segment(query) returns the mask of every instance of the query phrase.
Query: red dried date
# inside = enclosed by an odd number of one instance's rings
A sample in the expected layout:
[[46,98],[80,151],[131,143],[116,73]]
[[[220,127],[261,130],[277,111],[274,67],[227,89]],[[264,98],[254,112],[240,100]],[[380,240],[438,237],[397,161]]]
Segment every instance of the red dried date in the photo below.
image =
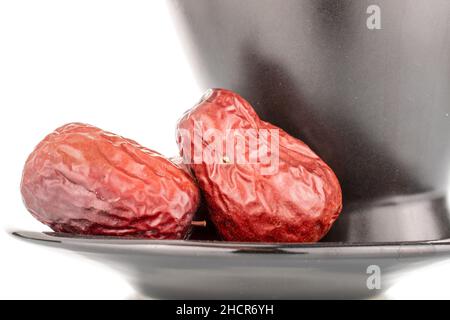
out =
[[[179,147],[182,155],[193,171],[206,200],[210,217],[223,239],[233,241],[300,242],[314,242],[320,240],[328,231],[342,210],[342,198],[341,189],[337,178],[333,172],[307,145],[278,128],[260,119],[248,102],[238,95],[226,90],[216,89],[208,92],[199,104],[185,114],[178,124],[177,130]],[[274,161],[253,161],[262,149],[272,156],[267,158]],[[257,139],[258,150],[252,150],[251,142]],[[276,143],[278,148],[271,149]],[[242,156],[238,159],[239,150]]]
[[183,239],[191,227],[191,220],[200,202],[200,193],[192,177],[180,167],[158,153],[143,147],[133,141],[88,125],[75,123],[63,126],[48,136],[40,143],[29,157],[24,168],[21,190],[26,207],[36,218],[56,231],[80,234],[141,237],[156,239]]

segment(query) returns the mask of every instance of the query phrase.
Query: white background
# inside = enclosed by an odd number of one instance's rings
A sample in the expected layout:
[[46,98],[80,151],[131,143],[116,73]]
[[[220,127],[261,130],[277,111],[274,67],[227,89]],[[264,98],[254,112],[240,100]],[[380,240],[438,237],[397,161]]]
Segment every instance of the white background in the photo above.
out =
[[[4,1],[0,0],[0,110],[1,114],[0,201],[0,298],[53,299],[120,299],[137,297],[131,287],[115,272],[80,257],[18,241],[7,234],[6,230],[20,229],[41,231],[47,229],[31,217],[22,205],[19,189],[22,168],[27,156],[40,139],[60,125],[75,121],[89,123],[136,140],[142,144],[169,156],[177,153],[174,137],[175,123],[182,113],[196,102],[201,94],[196,84],[170,18],[169,12],[163,0],[139,1],[89,0],[55,1]],[[413,274],[389,291],[387,298],[450,298],[450,281],[449,264],[445,263]]]

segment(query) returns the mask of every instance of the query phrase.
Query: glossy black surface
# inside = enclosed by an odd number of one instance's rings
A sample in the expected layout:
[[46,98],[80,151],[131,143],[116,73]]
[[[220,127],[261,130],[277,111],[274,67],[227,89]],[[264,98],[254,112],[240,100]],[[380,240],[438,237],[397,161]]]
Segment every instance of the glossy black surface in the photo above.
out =
[[[164,241],[138,240],[104,237],[83,237],[63,234],[17,231],[12,234],[20,239],[43,245],[75,252],[94,260],[99,261],[119,271],[142,295],[155,298],[166,298],[195,299],[199,298],[216,299],[231,298],[262,299],[283,298],[287,299],[308,298],[365,298],[380,295],[392,286],[404,273],[429,264],[450,258],[450,240],[421,242],[370,244],[357,243],[277,244],[234,243],[211,241]],[[382,284],[379,290],[367,289],[368,266],[380,267]]]
[[[446,198],[450,191],[450,29],[450,0],[379,0],[375,2],[362,0],[169,0],[170,7],[200,84],[203,88],[222,87],[237,91],[251,102],[261,117],[279,126],[309,144],[336,172],[343,186],[344,212],[328,239],[338,241],[390,241],[440,239],[450,237],[448,202]],[[366,25],[368,5],[377,4],[381,10],[381,30],[369,30]]]

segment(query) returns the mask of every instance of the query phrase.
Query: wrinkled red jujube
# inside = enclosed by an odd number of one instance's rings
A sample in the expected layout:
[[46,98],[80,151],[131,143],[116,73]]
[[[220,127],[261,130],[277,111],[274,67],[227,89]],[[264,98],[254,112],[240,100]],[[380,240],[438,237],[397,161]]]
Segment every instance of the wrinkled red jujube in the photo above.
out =
[[[334,173],[306,144],[267,122],[262,121],[248,102],[237,94],[223,89],[215,89],[209,91],[199,104],[185,114],[178,124],[177,129],[180,152],[193,171],[206,200],[210,217],[218,232],[224,240],[234,241],[267,242],[315,242],[320,240],[328,231],[342,210],[342,197],[340,185]],[[277,172],[273,174],[261,174],[261,168],[266,165],[262,163],[239,164],[226,156],[220,161],[207,162],[205,158],[196,161],[194,154],[201,154],[211,141],[202,140],[202,144],[195,143],[194,137],[200,135],[213,127],[226,138],[226,132],[231,130],[238,135],[249,129],[276,129],[279,137],[279,160]],[[225,151],[226,142],[227,141],[213,141],[222,145]],[[246,154],[247,160],[249,155],[248,149]]]
[[47,136],[36,148],[29,157],[24,168],[21,190],[26,207],[36,218],[56,231],[79,234],[142,237],[153,239],[183,239],[191,227],[191,220],[200,202],[200,192],[192,177],[180,167],[158,153],[142,146],[133,141],[86,124],[73,123],[64,126]]

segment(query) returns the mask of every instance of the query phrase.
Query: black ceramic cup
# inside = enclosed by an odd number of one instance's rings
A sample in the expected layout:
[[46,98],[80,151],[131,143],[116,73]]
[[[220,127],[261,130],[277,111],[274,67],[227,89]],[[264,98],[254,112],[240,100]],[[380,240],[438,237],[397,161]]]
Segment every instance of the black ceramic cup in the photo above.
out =
[[444,0],[226,0],[168,0],[171,11],[201,87],[221,87],[235,90],[252,103],[260,116],[304,141],[334,169],[343,187],[344,211],[324,241],[362,242],[431,240],[450,237],[448,198],[450,188],[450,1]]

